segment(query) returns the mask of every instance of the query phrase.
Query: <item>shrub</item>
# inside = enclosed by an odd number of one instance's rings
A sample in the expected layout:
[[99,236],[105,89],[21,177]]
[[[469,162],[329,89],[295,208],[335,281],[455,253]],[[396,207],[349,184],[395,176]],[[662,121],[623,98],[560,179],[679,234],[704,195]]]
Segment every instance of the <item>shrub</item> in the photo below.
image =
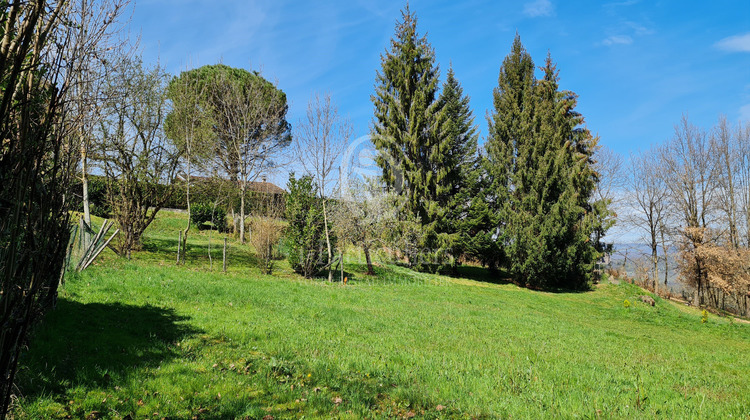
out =
[[261,270],[266,274],[271,274],[273,269],[274,247],[278,245],[283,233],[283,225],[281,221],[277,219],[269,217],[256,217],[250,220],[250,227],[251,231],[250,238],[250,243],[254,246]]
[[200,228],[202,228],[206,223],[211,224],[214,228],[220,232],[224,232],[227,230],[226,225],[226,210],[221,207],[216,206],[206,203],[197,203],[191,206],[191,222]]
[[286,200],[286,218],[289,223],[285,239],[288,250],[288,259],[292,268],[298,273],[308,278],[312,277],[324,268],[327,254],[325,238],[323,212],[322,207],[316,197],[312,179],[308,175],[297,180],[292,173],[289,180],[288,186],[289,193]]

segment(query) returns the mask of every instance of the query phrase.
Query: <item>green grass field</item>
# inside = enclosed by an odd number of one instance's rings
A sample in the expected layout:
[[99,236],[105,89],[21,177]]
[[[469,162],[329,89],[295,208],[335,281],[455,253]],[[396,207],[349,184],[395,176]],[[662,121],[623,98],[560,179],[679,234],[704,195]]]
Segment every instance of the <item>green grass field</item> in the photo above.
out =
[[605,283],[586,293],[542,293],[494,281],[480,269],[467,267],[460,278],[423,274],[381,263],[376,277],[364,276],[365,267],[353,258],[347,269],[348,285],[305,280],[292,273],[284,261],[277,262],[274,276],[260,275],[249,249],[231,243],[229,273],[221,273],[220,237],[213,233],[213,269],[208,265],[206,232],[192,232],[188,265],[175,267],[177,232],[185,216],[165,213],[150,227],[144,250],[128,262],[108,253],[83,274],[67,277],[56,308],[37,329],[19,368],[14,418],[209,419],[254,418],[371,418],[394,417],[441,418],[750,418],[750,325],[711,315],[705,325],[696,310],[658,299],[654,308],[637,301],[642,291],[633,285]]

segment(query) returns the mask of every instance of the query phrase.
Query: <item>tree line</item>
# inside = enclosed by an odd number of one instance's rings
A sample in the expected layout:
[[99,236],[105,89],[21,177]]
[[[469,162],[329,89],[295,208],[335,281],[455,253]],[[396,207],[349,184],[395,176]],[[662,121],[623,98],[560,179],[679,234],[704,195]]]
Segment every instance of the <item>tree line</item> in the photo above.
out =
[[[691,302],[697,306],[705,305],[750,316],[750,202],[750,126],[739,122],[733,126],[723,115],[710,130],[694,125],[685,114],[675,128],[672,138],[645,151],[633,155],[626,173],[620,175],[625,182],[621,206],[624,224],[636,227],[642,232],[643,243],[649,246],[649,268],[643,273],[649,286],[658,292],[668,284],[670,253],[675,259],[680,281],[692,291]],[[663,275],[664,286],[659,286]]]
[[[258,217],[275,219],[284,216],[301,224],[290,226],[285,236],[294,269],[310,277],[326,267],[332,281],[334,262],[340,265],[345,243],[363,244],[363,233],[359,229],[343,231],[338,226],[360,227],[366,225],[380,230],[377,240],[369,233],[365,253],[370,262],[370,250],[386,246],[416,270],[455,270],[462,261],[476,261],[494,270],[505,269],[516,283],[535,288],[584,288],[593,280],[594,264],[606,247],[601,241],[610,223],[606,198],[597,198],[598,174],[594,166],[598,140],[583,126],[583,117],[575,110],[576,94],[558,88],[558,72],[549,55],[538,79],[534,63],[516,35],[510,54],[502,62],[485,147],[478,147],[478,131],[469,102],[452,68],[441,85],[433,50],[428,41],[417,33],[416,17],[407,7],[376,77],[372,142],[377,150],[376,162],[382,171],[376,187],[388,196],[377,205],[393,207],[388,211],[371,211],[388,221],[351,220],[357,213],[341,200],[331,200],[343,183],[335,181],[336,165],[352,134],[351,124],[339,113],[329,95],[317,96],[309,103],[307,115],[294,132],[286,117],[286,94],[259,74],[218,64],[185,71],[173,78],[157,65],[149,67],[138,56],[121,52],[111,58],[112,65],[95,78],[102,99],[90,114],[95,121],[81,150],[84,215],[89,219],[87,167],[94,165],[104,171],[109,208],[122,230],[115,249],[124,257],[140,247],[141,236],[161,208],[169,201],[178,169],[184,172],[187,209],[190,214],[193,173],[228,180],[240,189],[238,209],[225,200],[215,200],[211,205],[229,208],[243,244],[248,230],[245,200],[249,183],[283,159],[281,152],[293,143],[291,155],[310,179],[291,177],[289,210],[265,208]],[[256,239],[281,237],[282,224],[254,219]],[[185,250],[191,223],[190,216],[183,231],[181,249]],[[271,245],[258,243],[256,248],[268,249]],[[360,210],[369,208],[359,200]],[[359,239],[349,237],[359,230]],[[263,258],[269,272],[270,260]]]
[[[540,78],[535,77],[535,65],[517,35],[508,56],[503,61],[494,98],[494,107],[488,120],[489,135],[483,148],[478,147],[478,133],[468,99],[451,67],[441,86],[434,51],[426,38],[417,33],[417,17],[406,6],[389,49],[381,56],[381,69],[377,71],[371,139],[377,151],[376,161],[383,175],[368,186],[366,181],[353,189],[369,192],[340,202],[337,223],[344,226],[341,237],[365,248],[369,271],[373,271],[368,251],[381,245],[396,250],[405,262],[417,269],[430,270],[455,269],[463,261],[474,260],[494,269],[504,267],[516,283],[535,288],[586,288],[593,278],[595,262],[606,248],[601,240],[609,225],[608,199],[596,199],[598,176],[593,164],[598,140],[583,126],[583,117],[575,111],[576,94],[559,88],[557,69],[548,55]],[[290,186],[298,187],[296,179]]]

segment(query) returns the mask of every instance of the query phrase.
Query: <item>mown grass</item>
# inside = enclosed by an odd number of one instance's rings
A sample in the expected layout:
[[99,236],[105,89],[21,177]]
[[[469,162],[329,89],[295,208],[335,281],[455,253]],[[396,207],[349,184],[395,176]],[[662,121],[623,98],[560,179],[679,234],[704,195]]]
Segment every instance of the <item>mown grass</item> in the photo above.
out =
[[348,284],[304,280],[293,274],[284,261],[278,261],[274,276],[263,276],[253,263],[251,250],[232,241],[229,273],[221,273],[220,248],[211,271],[207,259],[207,232],[192,232],[188,264],[175,268],[176,232],[184,215],[163,214],[150,229],[145,250],[129,262],[108,254],[83,274],[68,278],[56,308],[38,329],[19,370],[19,397],[13,414],[17,418],[201,418],[367,418],[390,417],[473,418],[750,418],[750,326],[711,316],[704,325],[699,312],[658,299],[654,308],[637,301],[642,291],[631,284],[604,284],[587,293],[548,293],[531,291],[504,283],[475,268],[466,268],[460,278],[416,273],[402,267],[380,264],[374,277],[364,275],[365,268],[353,254],[347,269]]

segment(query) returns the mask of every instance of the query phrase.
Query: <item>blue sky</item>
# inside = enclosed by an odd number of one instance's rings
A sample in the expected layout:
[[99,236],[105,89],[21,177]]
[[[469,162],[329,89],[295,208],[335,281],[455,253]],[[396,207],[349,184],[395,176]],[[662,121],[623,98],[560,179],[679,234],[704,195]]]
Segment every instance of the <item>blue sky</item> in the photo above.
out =
[[[559,67],[562,88],[579,94],[579,107],[591,131],[599,134],[604,145],[624,155],[670,138],[681,114],[688,113],[693,122],[709,129],[722,113],[731,121],[750,120],[750,4],[749,0],[691,1],[564,1],[546,0],[514,1],[410,1],[410,7],[417,13],[419,33],[425,33],[435,50],[443,80],[450,63],[469,97],[482,137],[487,133],[486,113],[492,106],[491,100],[501,63],[510,48],[516,30],[538,66],[542,64],[548,50]],[[141,34],[141,45],[146,61],[160,60],[173,75],[185,69],[219,62],[236,67],[257,70],[287,93],[290,103],[289,121],[294,125],[304,114],[306,105],[313,92],[330,92],[340,111],[350,117],[357,137],[368,133],[372,115],[371,95],[381,55],[388,46],[404,1],[369,2],[360,0],[299,2],[281,1],[179,0],[143,0],[136,2],[131,23],[132,32]]]

